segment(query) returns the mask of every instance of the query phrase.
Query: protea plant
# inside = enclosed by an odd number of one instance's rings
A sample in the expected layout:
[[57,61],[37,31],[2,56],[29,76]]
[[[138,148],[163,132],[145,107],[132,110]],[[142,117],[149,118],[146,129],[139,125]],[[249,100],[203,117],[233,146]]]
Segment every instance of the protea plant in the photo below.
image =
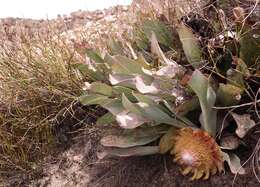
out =
[[[96,51],[88,49],[87,54],[89,58],[88,64],[81,64],[77,66],[78,70],[91,81],[85,83],[83,95],[79,99],[83,105],[98,105],[107,110],[106,114],[98,119],[97,124],[109,124],[117,130],[114,134],[107,135],[100,140],[104,150],[102,156],[141,156],[153,154],[164,154],[170,152],[173,156],[174,161],[181,165],[184,174],[193,173],[192,179],[208,179],[210,175],[224,170],[224,160],[228,163],[233,173],[243,174],[245,170],[241,167],[239,158],[230,151],[224,152],[226,150],[232,150],[238,147],[239,141],[235,134],[228,137],[217,138],[217,136],[225,127],[220,128],[216,123],[224,118],[218,115],[215,105],[222,106],[228,106],[239,103],[244,92],[244,78],[248,71],[247,66],[240,57],[236,59],[236,71],[228,74],[229,78],[223,83],[219,83],[214,79],[209,71],[200,70],[209,60],[205,58],[198,39],[191,29],[182,23],[176,28],[180,40],[175,42],[181,44],[182,50],[178,50],[178,46],[174,46],[173,34],[162,22],[149,20],[135,35],[136,39],[127,45],[128,49],[113,50],[113,55],[107,54],[102,56]],[[182,61],[182,56],[170,58],[171,54],[184,53],[187,61],[191,66],[182,66],[172,59]],[[242,116],[234,114],[235,120]],[[161,46],[169,52],[164,53]],[[122,46],[113,41],[113,45]],[[251,120],[251,128],[255,123]],[[200,116],[193,115],[201,112]],[[248,130],[240,137],[243,138]],[[237,131],[242,129],[238,127]]]

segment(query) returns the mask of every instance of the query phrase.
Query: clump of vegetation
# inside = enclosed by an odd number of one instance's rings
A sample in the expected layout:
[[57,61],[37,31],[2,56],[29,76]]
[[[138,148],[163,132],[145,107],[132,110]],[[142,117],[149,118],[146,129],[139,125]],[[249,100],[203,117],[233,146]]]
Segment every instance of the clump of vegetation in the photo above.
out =
[[32,35],[11,36],[16,39],[11,41],[1,36],[2,39],[0,49],[0,122],[0,164],[1,176],[7,176],[15,171],[20,171],[22,172],[34,170],[38,164],[40,159],[52,152],[52,146],[56,144],[54,128],[56,123],[56,117],[63,114],[66,108],[69,108],[75,102],[75,98],[79,93],[80,78],[71,69],[71,65],[76,61],[73,50],[66,46],[64,42],[50,33],[47,37],[36,33],[29,33]]
[[[173,156],[175,161],[183,167],[183,174],[193,173],[192,179],[209,178],[210,174],[214,174],[224,169],[224,161],[228,162],[231,172],[238,174],[245,174],[244,170],[240,163],[240,158],[232,151],[239,148],[243,139],[256,125],[255,121],[259,119],[258,111],[259,101],[257,96],[259,92],[259,37],[259,31],[247,24],[242,8],[238,7],[234,9],[235,25],[230,25],[231,29],[219,32],[218,27],[211,27],[210,23],[196,16],[193,21],[188,21],[183,17],[175,22],[174,27],[170,28],[157,20],[147,20],[139,26],[125,49],[120,42],[109,43],[110,53],[103,56],[93,50],[86,50],[90,59],[89,64],[77,66],[78,71],[93,80],[85,83],[85,92],[79,99],[83,105],[98,105],[109,111],[97,121],[98,125],[111,124],[115,132],[102,138],[101,143],[104,147],[104,151],[99,157],[118,156],[141,156],[159,153],[163,154],[170,152]],[[195,27],[203,27],[212,32],[199,37],[200,32]],[[201,45],[207,41],[207,46],[202,49]],[[233,118],[228,118],[229,113]],[[198,20],[200,25],[196,25]]]
[[[103,113],[96,108],[88,108],[84,107],[77,101],[77,97],[81,92],[81,86],[87,79],[74,71],[75,64],[84,64],[86,59],[84,50],[86,46],[94,46],[101,49],[105,48],[104,42],[108,35],[119,36],[130,28],[128,12],[128,7],[119,6],[110,8],[104,11],[79,11],[72,15],[51,20],[39,20],[8,18],[1,20],[0,37],[0,131],[0,178],[5,177],[11,178],[10,182],[16,181],[13,178],[19,178],[20,174],[28,176],[30,178],[42,170],[41,164],[44,159],[52,153],[60,152],[64,148],[68,148],[72,142],[70,138],[83,131],[86,124],[90,125],[97,118],[98,113]],[[121,28],[120,32],[116,28],[120,24]]]

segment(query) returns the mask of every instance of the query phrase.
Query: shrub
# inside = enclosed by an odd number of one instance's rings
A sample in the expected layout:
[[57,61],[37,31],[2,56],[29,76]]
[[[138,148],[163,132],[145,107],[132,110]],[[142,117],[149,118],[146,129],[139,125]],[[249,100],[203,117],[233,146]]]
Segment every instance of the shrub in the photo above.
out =
[[[103,157],[112,156],[141,156],[159,153],[163,154],[169,152],[174,155],[174,160],[183,167],[183,174],[193,173],[192,179],[208,178],[210,174],[214,174],[224,169],[223,164],[224,160],[228,163],[232,172],[242,174],[246,172],[241,166],[239,157],[230,151],[238,148],[240,140],[256,125],[249,115],[232,114],[237,126],[230,119],[228,127],[217,125],[225,122],[226,116],[221,114],[220,109],[230,109],[230,113],[248,99],[248,90],[250,86],[256,84],[247,80],[259,71],[256,58],[246,59],[243,51],[245,46],[249,47],[247,51],[251,57],[257,56],[258,52],[252,45],[260,41],[250,41],[246,44],[243,39],[254,37],[251,32],[247,33],[241,30],[243,40],[234,38],[230,41],[222,43],[220,49],[225,55],[220,58],[219,47],[214,44],[205,49],[201,49],[201,42],[195,34],[193,29],[183,22],[179,22],[173,32],[178,33],[179,38],[175,38],[176,43],[168,39],[175,35],[167,30],[167,26],[157,21],[145,21],[145,26],[137,29],[137,38],[133,38],[128,51],[123,54],[114,50],[112,56],[107,53],[104,57],[93,50],[88,50],[89,63],[83,66],[76,66],[86,77],[93,77],[92,82],[86,82],[84,87],[85,93],[78,100],[84,105],[99,105],[109,111],[97,121],[97,125],[110,124],[118,128],[118,132],[101,138],[101,143],[104,147],[104,152],[99,156]],[[216,136],[222,133],[225,135],[230,127],[237,129],[230,136]],[[230,55],[232,48],[231,42],[241,46],[239,50]],[[216,36],[207,42],[214,42],[218,39],[217,30],[213,30]],[[245,130],[245,121],[250,121],[250,127]],[[179,54],[172,58],[167,54]],[[193,117],[200,111],[200,116]],[[244,103],[246,107],[252,103]],[[186,67],[180,65],[186,64]]]

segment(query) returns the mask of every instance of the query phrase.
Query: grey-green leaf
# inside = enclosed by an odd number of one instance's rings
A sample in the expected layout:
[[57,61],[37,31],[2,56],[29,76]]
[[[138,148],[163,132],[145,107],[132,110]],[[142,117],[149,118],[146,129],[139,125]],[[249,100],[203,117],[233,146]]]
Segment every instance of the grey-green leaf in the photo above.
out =
[[198,97],[194,97],[190,99],[181,104],[177,107],[175,109],[176,113],[181,116],[183,116],[192,111],[197,109],[197,107],[198,109],[200,105]]
[[113,39],[109,39],[107,43],[107,46],[111,55],[125,55],[124,53],[124,49],[122,43],[118,41],[116,41],[116,40],[112,38]]
[[199,70],[195,70],[189,83],[190,86],[196,94],[198,96],[202,112],[200,119],[201,124],[204,130],[208,132],[213,136],[215,136],[216,132],[216,121],[217,113],[215,109],[213,109],[216,99],[216,95],[209,83],[209,81]]
[[123,95],[124,93],[126,97],[129,98],[130,101],[136,101],[135,97],[132,95],[133,89],[122,86],[113,86],[113,93],[119,96],[119,97]]
[[122,157],[139,156],[144,156],[158,154],[159,152],[159,146],[136,146],[138,147],[125,148],[121,148],[111,147],[105,148],[104,152],[98,153],[98,158],[101,159],[112,157],[114,156],[118,157]]
[[101,106],[106,109],[114,115],[115,115],[115,116],[125,110],[124,109],[124,108],[122,104],[122,101],[118,99],[111,99],[106,102],[101,103]]
[[104,80],[105,78],[105,76],[99,71],[95,71],[90,68],[88,64],[77,63],[79,64],[74,64],[73,67],[74,68],[78,70],[82,75],[88,77],[89,80],[100,81]]
[[137,62],[133,60],[126,57],[119,55],[115,55],[117,56],[112,56],[110,59],[111,66],[113,73],[122,74],[131,75],[135,74],[139,74],[143,75],[144,74],[142,70],[142,66]]
[[99,82],[95,82],[91,84],[90,89],[89,91],[100,94],[108,96],[112,96],[112,91],[113,91],[112,87],[104,83]]
[[116,121],[115,117],[112,113],[108,112],[99,118],[98,119],[96,122],[96,124],[102,126],[100,125],[105,125],[110,124]]
[[201,47],[200,47],[198,38],[192,33],[191,29],[190,29],[186,26],[184,24],[180,24],[177,30],[185,55],[189,63],[195,68],[199,68],[203,63],[202,56],[202,52]]
[[170,60],[166,58],[163,52],[160,47],[155,34],[156,33],[152,32],[151,41],[151,52],[158,57],[158,59],[162,62],[166,64],[169,64],[170,62]]
[[128,110],[133,113],[141,115],[142,113],[140,108],[137,104],[133,103],[127,98],[125,94],[123,94],[122,97],[122,103],[125,109]]
[[135,76],[131,75],[119,74],[110,74],[109,76],[109,80],[112,85],[117,85],[135,89]]
[[104,61],[100,55],[95,51],[92,49],[87,49],[86,52],[89,58],[93,60],[97,63],[104,63]]
[[80,103],[83,105],[100,105],[104,103],[108,100],[108,97],[103,95],[95,94],[91,94],[93,95],[84,95],[80,97],[79,98]]
[[148,127],[144,128],[140,128],[133,130],[128,130],[124,133],[120,135],[110,135],[106,136],[101,139],[101,144],[106,147],[114,147],[125,148],[143,145],[147,144],[154,141],[160,137],[163,133],[166,133],[169,128],[170,127],[166,125],[162,125],[160,126]]

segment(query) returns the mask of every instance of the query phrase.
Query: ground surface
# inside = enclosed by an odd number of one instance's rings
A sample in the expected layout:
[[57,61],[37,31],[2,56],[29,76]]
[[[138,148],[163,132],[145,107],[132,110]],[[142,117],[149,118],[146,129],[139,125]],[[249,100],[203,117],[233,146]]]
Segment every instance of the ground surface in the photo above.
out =
[[[188,176],[182,176],[177,165],[173,163],[171,158],[168,156],[157,155],[145,157],[104,159],[100,161],[97,157],[97,153],[100,148],[98,140],[99,140],[101,131],[95,128],[90,128],[81,136],[73,140],[74,142],[70,148],[55,157],[51,157],[45,161],[45,166],[41,178],[30,183],[30,186],[53,187],[69,187],[73,186],[78,187],[92,186],[102,187],[111,186],[115,187],[120,186],[138,187],[145,186],[166,186],[177,187],[181,186],[185,187],[192,186],[223,186],[254,187],[260,185],[251,170],[250,162],[245,165],[247,171],[247,175],[241,175],[234,179],[234,175],[227,168],[225,173],[218,174],[212,177],[208,180],[190,181]],[[241,148],[240,148],[238,152],[244,163],[250,155],[248,155],[254,147],[260,134],[254,134],[246,139],[251,144]]]

